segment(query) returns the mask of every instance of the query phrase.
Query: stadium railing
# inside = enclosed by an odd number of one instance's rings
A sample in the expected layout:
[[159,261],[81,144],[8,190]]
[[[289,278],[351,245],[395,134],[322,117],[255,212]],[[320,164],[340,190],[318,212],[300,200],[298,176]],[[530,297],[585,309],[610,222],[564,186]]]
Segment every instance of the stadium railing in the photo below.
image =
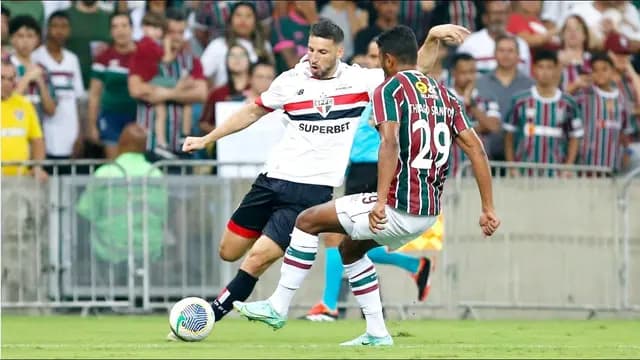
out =
[[[133,178],[113,175],[109,178],[97,178],[94,173],[105,161],[72,160],[19,163],[26,166],[39,164],[49,166],[56,175],[41,183],[30,177],[2,176],[2,309],[21,308],[107,308],[129,312],[168,308],[178,299],[185,296],[199,296],[212,299],[230,279],[239,265],[220,261],[216,251],[227,221],[263,165],[254,163],[222,163],[211,160],[174,160],[157,162],[145,177]],[[573,166],[493,162],[496,208],[504,223],[495,237],[483,239],[478,231],[479,197],[468,164],[462,166],[456,177],[447,182],[443,207],[445,228],[444,248],[436,254],[437,266],[431,295],[426,304],[415,304],[415,290],[407,280],[384,281],[395,270],[379,269],[385,307],[398,309],[400,316],[477,316],[480,309],[567,311],[585,311],[592,315],[600,311],[640,311],[640,222],[640,187],[637,169],[624,177],[614,176],[607,169]],[[319,298],[323,271],[320,253],[317,264],[296,299],[296,304],[310,304]],[[280,271],[276,263],[261,279],[253,298],[268,296]],[[358,307],[351,297],[346,306]],[[523,172],[511,172],[510,168],[520,168]],[[3,167],[17,164],[2,162]],[[153,169],[161,169],[161,177]]]

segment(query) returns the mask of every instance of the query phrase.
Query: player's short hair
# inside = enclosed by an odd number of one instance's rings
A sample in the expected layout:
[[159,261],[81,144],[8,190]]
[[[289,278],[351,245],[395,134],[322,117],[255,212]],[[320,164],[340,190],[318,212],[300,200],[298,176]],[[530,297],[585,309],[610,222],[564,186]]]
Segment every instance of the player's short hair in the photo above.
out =
[[591,57],[590,62],[592,67],[596,62],[600,61],[608,63],[612,68],[614,66],[613,62],[608,54],[604,52],[596,52],[591,54]]
[[417,62],[417,52],[418,50],[417,41],[414,33],[408,26],[400,25],[382,33],[378,38],[377,43],[381,53],[391,54],[397,58],[399,62],[405,65],[415,65]]
[[167,20],[177,21],[181,22],[183,21],[187,21],[187,14],[184,10],[180,8],[171,7],[166,10],[165,15]]
[[133,26],[132,20],[130,15],[128,12],[120,11],[115,11],[110,15],[109,22],[110,26],[116,17],[126,17],[130,25]]
[[516,37],[512,35],[508,34],[501,34],[496,37],[495,42],[495,47],[497,50],[497,46],[500,42],[505,41],[512,41],[514,44],[517,52],[519,52],[519,44]]
[[344,40],[344,33],[342,29],[336,24],[332,21],[325,18],[321,18],[318,22],[312,25],[310,31],[310,36],[318,37],[326,39],[333,40],[337,44],[341,44]]
[[456,53],[451,59],[451,68],[455,68],[458,62],[465,61],[475,61],[475,59],[470,53],[462,52],[460,53]]
[[58,18],[66,19],[70,24],[70,18],[67,12],[63,10],[58,10],[53,12],[49,15],[49,16],[47,20],[47,26],[50,26],[53,19]]
[[41,35],[41,30],[40,25],[35,18],[29,15],[19,15],[9,20],[9,35],[11,36],[24,27],[28,29],[33,30],[36,34]]
[[533,63],[536,64],[540,61],[547,60],[552,61],[556,66],[559,62],[557,52],[550,50],[545,49],[541,49],[533,53]]
[[156,13],[152,12],[146,12],[142,19],[142,25],[145,26],[160,28],[164,31],[166,31],[167,27],[167,19],[161,14]]

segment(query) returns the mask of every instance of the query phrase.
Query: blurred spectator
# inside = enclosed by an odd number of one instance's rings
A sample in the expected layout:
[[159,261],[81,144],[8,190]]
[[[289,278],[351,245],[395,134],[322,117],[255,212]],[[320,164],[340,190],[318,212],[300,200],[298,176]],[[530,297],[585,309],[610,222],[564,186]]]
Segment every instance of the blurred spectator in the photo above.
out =
[[1,54],[3,58],[8,54],[9,54],[11,50],[11,46],[9,40],[9,24],[11,16],[10,11],[6,7],[2,5],[1,8],[1,18],[0,22],[1,32]]
[[355,54],[364,54],[367,52],[367,48],[372,39],[383,32],[392,28],[398,24],[399,18],[400,2],[396,0],[381,0],[373,2],[373,5],[377,15],[374,23],[356,34],[354,46],[355,46]]
[[343,43],[344,51],[342,60],[345,61],[354,54],[354,38],[359,31],[367,27],[369,15],[367,11],[356,7],[355,1],[351,0],[332,0],[324,6],[320,12],[320,16],[331,20],[341,28],[345,34]]
[[[505,153],[507,161],[544,163],[573,165],[576,161],[578,150],[579,140],[584,134],[583,125],[579,108],[575,100],[557,87],[558,74],[560,70],[557,53],[546,50],[539,50],[534,58],[534,67],[535,85],[528,89],[513,96],[511,109],[506,116],[503,127],[507,132],[505,138]],[[516,174],[518,169],[512,169],[512,174]]]
[[[424,3],[435,3],[435,7],[430,17],[431,21],[427,24],[423,22],[417,30],[421,36],[426,36],[426,25],[432,26],[449,23],[463,26],[472,32],[476,31],[482,27],[482,19],[481,15],[484,9],[483,6],[484,2],[479,0],[450,1],[446,0],[440,0],[436,1],[419,1],[418,3],[422,3],[424,8]],[[402,1],[402,7],[411,6],[405,3],[416,3],[413,1]],[[404,19],[401,12],[401,23],[405,24]],[[428,18],[426,14],[422,16]],[[414,7],[418,4],[412,6]]]
[[50,77],[46,69],[41,65],[33,61],[32,55],[39,43],[41,31],[40,27],[34,18],[28,15],[20,15],[12,19],[9,25],[9,30],[12,46],[14,51],[10,58],[16,69],[18,80],[15,91],[19,94],[24,95],[34,106],[37,112],[39,119],[43,119],[45,115],[54,115],[56,108],[56,101]]
[[[417,1],[400,1],[399,19],[399,23],[406,25],[413,29],[416,34],[416,37],[419,44],[423,42],[427,34],[428,27],[429,25],[433,26],[436,18],[437,1],[433,0],[421,0]],[[464,4],[461,6],[465,9],[467,1],[460,2],[454,1],[455,4]]]
[[[604,21],[609,21],[611,28],[610,27],[611,32],[616,32],[621,34],[633,41],[640,41],[640,13],[636,7],[628,1],[621,1],[618,0],[614,1],[610,1],[610,7],[604,11],[603,15]],[[605,31],[605,38],[610,32],[605,30]]]
[[510,33],[516,35],[526,41],[533,54],[535,50],[545,47],[556,47],[559,43],[559,39],[556,34],[557,28],[554,23],[545,27],[540,17],[543,1],[537,0],[518,0],[513,3],[514,9],[507,21],[506,30]]
[[137,41],[141,40],[144,36],[142,25],[143,27],[142,21],[144,16],[148,13],[152,13],[156,14],[160,16],[165,16],[166,11],[171,5],[169,0],[154,0],[150,1],[148,0],[144,2],[144,6],[137,7],[131,11],[131,15],[133,26],[133,33],[132,35],[134,40]]
[[89,92],[89,103],[87,136],[92,142],[104,144],[106,157],[113,160],[117,154],[117,142],[124,127],[131,122],[135,122],[136,110],[136,103],[130,95],[127,86],[130,60],[136,49],[136,45],[132,39],[132,31],[131,20],[128,14],[115,12],[111,17],[111,35],[113,42],[107,49],[97,56],[92,66],[92,75]]
[[542,10],[540,18],[547,28],[554,26],[557,27],[562,27],[564,24],[566,19],[570,13],[573,7],[584,2],[579,0],[578,1],[574,0],[543,0],[542,3]]
[[586,1],[572,7],[567,16],[574,15],[580,16],[586,23],[590,31],[590,39],[591,43],[589,47],[591,49],[602,49],[605,34],[613,30],[614,25],[611,19],[607,19],[603,16],[607,10],[615,8],[614,1],[598,0]]
[[226,63],[227,75],[229,80],[226,85],[214,89],[209,93],[205,108],[201,116],[200,123],[201,130],[205,133],[212,131],[216,124],[215,115],[215,109],[217,102],[224,101],[237,101],[244,100],[245,96],[243,92],[250,87],[250,66],[249,55],[246,49],[241,45],[234,45],[230,47],[226,57]]
[[[1,149],[0,153],[2,161],[12,161],[45,160],[45,146],[39,121],[35,109],[28,99],[14,91],[16,84],[16,70],[11,62],[3,61],[1,68],[2,91],[1,92],[2,104],[1,108],[2,114],[0,125],[0,140]],[[2,166],[2,176],[23,175],[29,172],[24,166]],[[48,176],[41,166],[33,166],[30,173],[40,180],[45,180]]]
[[305,1],[294,1],[288,13],[284,16],[274,18],[271,33],[271,42],[275,56],[277,73],[281,73],[292,68],[297,64],[300,58],[306,54],[307,50],[309,29],[311,23],[317,21],[317,11],[313,2]]
[[[203,25],[209,30],[208,38],[211,39],[226,35],[225,31],[232,8],[238,1],[200,1],[195,12],[195,22]],[[287,14],[288,1],[280,0],[276,1],[270,0],[254,0],[252,1],[246,1],[253,4],[256,10],[258,20],[262,25],[264,29],[270,29],[272,22],[272,14],[281,11],[284,14],[276,14],[276,17]],[[279,10],[280,7],[285,11]],[[309,1],[306,2],[314,3]]]
[[605,49],[613,62],[616,71],[614,75],[614,79],[617,86],[622,92],[625,97],[629,100],[634,113],[640,112],[640,77],[632,65],[631,60],[631,56],[634,51],[631,47],[630,41],[623,35],[612,33],[605,39]]
[[[511,97],[515,94],[530,88],[533,84],[533,80],[518,69],[518,47],[519,43],[516,37],[509,35],[503,35],[496,38],[495,57],[497,64],[497,68],[493,71],[479,77],[476,85],[480,97],[487,100],[497,101],[500,112],[503,116],[508,113],[511,105]],[[503,137],[501,133],[493,133],[486,136],[485,143],[487,152],[490,159],[497,160],[504,160],[504,148]],[[476,63],[480,62],[476,59]]]
[[193,15],[189,17],[188,23],[188,27],[191,31],[192,35],[188,40],[190,49],[195,56],[199,58],[201,57],[206,47],[209,43],[211,39],[209,29],[205,24],[198,22],[195,12],[191,14]]
[[574,15],[570,15],[566,20],[560,32],[561,40],[561,49],[558,54],[558,58],[562,68],[560,88],[570,94],[574,94],[578,91],[586,88],[590,86],[590,64],[589,62],[591,55],[589,51],[589,31],[585,22],[580,16]]
[[80,121],[78,114],[77,103],[78,98],[84,96],[84,89],[82,85],[82,76],[78,57],[64,47],[69,37],[71,32],[69,15],[63,10],[52,13],[48,20],[46,43],[35,50],[32,57],[33,61],[42,65],[48,70],[58,103],[54,114],[50,116],[45,115],[43,122],[43,129],[45,134],[47,158],[52,159],[68,159],[73,156],[77,157],[81,150]]
[[244,91],[245,101],[249,103],[253,103],[259,95],[268,89],[275,78],[276,74],[274,66],[272,64],[264,62],[259,62],[252,65],[250,69],[250,88]]
[[603,53],[597,53],[592,56],[591,62],[593,85],[577,94],[576,98],[584,118],[584,140],[579,152],[579,163],[585,165],[609,167],[615,170],[622,170],[628,162],[630,153],[628,153],[629,137],[634,131],[628,118],[628,102],[614,85],[615,67],[609,56]]
[[[190,134],[183,134],[182,128],[183,122],[183,104],[192,104],[206,101],[207,87],[200,62],[186,47],[186,40],[183,35],[186,28],[186,15],[182,10],[172,8],[167,11],[167,34],[165,35],[168,46],[165,47],[165,56],[169,56],[172,60],[170,62],[164,61],[160,64],[160,72],[176,80],[176,86],[172,88],[155,86],[143,80],[141,74],[146,73],[148,64],[131,64],[129,69],[128,88],[132,97],[138,99],[137,114],[137,122],[148,131],[155,128],[155,121],[158,120],[155,113],[154,104],[165,102],[167,106],[167,131],[166,142],[174,153],[179,153],[183,137]],[[147,143],[147,150],[154,151],[157,140],[154,135],[149,135]]]
[[453,81],[451,73],[445,66],[445,62],[450,48],[445,45],[441,43],[438,47],[438,55],[429,75],[433,77],[438,80],[438,82],[448,88],[452,87]]
[[[478,71],[482,74],[492,71],[496,68],[495,48],[496,46],[495,41],[498,36],[503,35],[507,33],[506,26],[507,19],[509,15],[509,3],[505,1],[490,1],[486,3],[486,11],[482,18],[486,27],[479,31],[473,33],[466,38],[462,45],[460,45],[456,51],[469,53],[476,59]],[[529,48],[526,42],[520,38],[516,36],[517,48],[519,55],[519,67],[522,72],[529,75],[531,70],[530,53]]]
[[269,42],[266,40],[262,26],[258,21],[255,7],[252,3],[246,2],[238,2],[232,7],[228,22],[225,36],[214,39],[207,47],[202,56],[202,61],[204,69],[204,73],[208,80],[212,80],[214,88],[224,85],[228,81],[225,66],[225,61],[228,48],[231,44],[238,43],[243,46],[248,50],[251,63],[255,63],[260,59],[265,59],[272,60],[272,51]]
[[41,27],[45,22],[43,1],[39,0],[2,0],[2,6],[9,10],[10,14],[14,17],[21,15],[28,15],[34,18]]
[[[453,80],[453,85],[450,89],[464,107],[465,111],[469,116],[472,123],[470,124],[483,142],[488,134],[498,132],[501,127],[501,115],[496,101],[481,98],[476,87],[476,82],[477,72],[474,58],[470,54],[462,53],[458,53],[453,57],[451,65]],[[467,158],[463,151],[454,143],[451,152],[450,173],[455,174],[460,166]]]
[[[91,233],[92,248],[99,259],[111,263],[125,262],[129,255],[128,247],[129,234],[132,229],[134,252],[137,260],[143,256],[143,241],[147,231],[149,257],[154,260],[161,254],[164,241],[164,231],[168,208],[168,191],[157,179],[163,176],[162,172],[146,160],[144,154],[147,137],[145,130],[137,124],[131,123],[124,128],[119,138],[118,148],[119,154],[112,164],[103,165],[95,171],[94,178],[80,197],[75,208],[78,214],[90,221],[93,227]],[[138,178],[146,178],[141,181],[132,181],[130,185],[112,179],[125,177]],[[134,228],[130,229],[128,224],[134,224]],[[133,212],[127,211],[130,204]],[[131,215],[133,219],[128,221]]]
[[71,30],[71,34],[68,40],[67,48],[77,56],[80,62],[82,73],[84,89],[88,89],[91,72],[91,68],[93,60],[97,54],[103,51],[111,40],[110,35],[110,15],[99,7],[96,0],[77,0],[74,5],[66,11],[69,17]]

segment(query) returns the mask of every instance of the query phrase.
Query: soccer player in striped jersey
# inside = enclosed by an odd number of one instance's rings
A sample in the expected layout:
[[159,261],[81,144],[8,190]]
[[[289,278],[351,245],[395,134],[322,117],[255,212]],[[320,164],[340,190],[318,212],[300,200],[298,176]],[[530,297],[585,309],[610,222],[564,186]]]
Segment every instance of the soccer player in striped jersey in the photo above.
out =
[[629,105],[628,101],[613,84],[615,68],[612,61],[608,55],[600,53],[592,55],[591,61],[593,85],[575,96],[584,117],[584,139],[580,147],[578,160],[580,164],[587,165],[608,167],[617,171],[625,167],[628,162],[628,155],[627,148],[629,144],[629,137],[634,131],[629,120]]
[[[583,135],[582,121],[578,105],[573,98],[559,89],[557,80],[560,70],[557,54],[551,51],[541,50],[534,54],[534,74],[536,81],[534,86],[512,97],[512,105],[503,125],[506,132],[505,141],[505,155],[507,161],[561,164],[574,164],[577,156],[579,140]],[[517,175],[517,169],[511,169],[512,175]]]
[[[450,90],[464,107],[467,114],[470,115],[471,125],[485,145],[484,142],[487,134],[498,132],[501,126],[499,106],[496,100],[481,97],[475,85],[477,76],[476,63],[475,59],[468,53],[457,53],[452,57],[451,64],[454,82],[453,86]],[[454,144],[451,148],[451,163],[449,168],[451,176],[456,174],[461,165],[467,158],[462,149]]]
[[[376,272],[373,262],[364,254],[373,247],[385,245],[394,250],[414,239],[434,224],[440,211],[440,198],[447,173],[450,147],[453,141],[463,148],[471,160],[480,191],[482,210],[479,223],[483,234],[490,237],[500,224],[493,207],[490,170],[482,144],[469,124],[462,106],[453,94],[435,80],[415,70],[417,46],[413,31],[402,24],[382,34],[378,40],[382,65],[386,78],[385,82],[376,88],[372,100],[375,120],[381,137],[379,153],[378,182],[377,193],[365,193],[350,195],[307,209],[298,216],[285,257],[280,280],[275,292],[268,300],[247,303],[235,302],[234,307],[246,318],[263,322],[276,329],[284,326],[289,305],[295,293],[308,273],[316,253],[309,252],[318,241],[318,234],[327,232],[347,234],[340,246],[340,251],[353,293],[358,301],[366,320],[366,332],[357,338],[341,344],[347,346],[386,346],[394,344],[384,322]],[[302,262],[305,266],[291,266]]]
[[[298,214],[307,208],[331,200],[333,188],[341,185],[348,162],[353,136],[361,116],[375,88],[385,80],[382,69],[368,69],[347,65],[339,60],[343,54],[344,32],[330,20],[324,19],[311,26],[307,55],[293,68],[279,75],[254,103],[247,104],[222,124],[203,137],[187,137],[182,150],[188,152],[202,149],[212,142],[248,127],[270,111],[281,110],[286,127],[282,140],[272,151],[263,171],[232,216],[222,237],[219,253],[225,261],[235,261],[247,254],[236,275],[212,303],[216,321],[221,320],[233,307],[233,301],[248,299],[260,275],[273,263],[286,254]],[[429,70],[440,40],[461,42],[469,31],[456,25],[440,25],[430,29],[428,37],[418,53],[418,66],[425,71]],[[314,260],[318,244],[317,238],[314,246],[297,252],[300,258],[293,259],[287,255],[284,261],[285,265],[309,268],[308,262]]]

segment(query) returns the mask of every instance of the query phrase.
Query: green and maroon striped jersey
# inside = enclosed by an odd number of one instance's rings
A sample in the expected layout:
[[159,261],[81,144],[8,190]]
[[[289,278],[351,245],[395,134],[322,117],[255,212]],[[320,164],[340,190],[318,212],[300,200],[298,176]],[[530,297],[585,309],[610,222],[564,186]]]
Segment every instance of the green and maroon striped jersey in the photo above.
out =
[[[35,81],[29,83],[24,94],[20,94],[27,98],[35,107],[38,117],[41,122],[44,120],[44,110],[42,104],[40,88]],[[55,90],[52,84],[50,73],[46,67],[39,63],[33,63],[42,69],[42,77],[50,95],[54,101],[57,101]],[[24,77],[27,71],[25,65],[21,63],[16,55],[11,55],[10,60],[14,65],[16,69],[16,81],[18,81]]]
[[440,200],[449,165],[450,148],[454,137],[463,131],[470,128],[469,121],[460,103],[454,95],[434,79],[414,70],[400,72],[389,78],[375,90],[372,101],[374,116],[377,125],[390,121],[399,123],[399,152],[395,174],[388,193],[388,205],[411,214],[435,216],[440,213]]
[[579,164],[608,167],[614,169],[620,169],[622,154],[621,135],[626,134],[632,134],[634,130],[629,120],[627,106],[629,106],[627,99],[616,89],[608,92],[593,86],[577,94],[576,98],[584,116],[584,139],[579,152]]
[[125,53],[118,53],[112,45],[97,56],[92,65],[92,70],[91,77],[96,79],[103,83],[103,88],[100,101],[100,110],[110,113],[123,114],[129,114],[133,120],[136,114],[136,101],[130,96],[128,88],[129,63],[133,52]]
[[578,103],[570,96],[557,89],[554,98],[544,98],[538,93],[537,88],[534,86],[529,89],[515,95],[512,99],[511,108],[504,121],[503,127],[506,131],[514,133],[514,160],[520,162],[528,162],[561,164],[566,161],[569,138],[578,138],[583,136],[583,123]]

